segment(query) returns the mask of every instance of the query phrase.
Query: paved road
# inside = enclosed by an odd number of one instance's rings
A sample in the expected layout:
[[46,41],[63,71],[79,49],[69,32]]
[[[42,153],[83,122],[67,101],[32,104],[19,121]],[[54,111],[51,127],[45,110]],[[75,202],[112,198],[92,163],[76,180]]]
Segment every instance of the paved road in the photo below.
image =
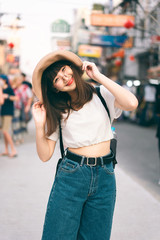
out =
[[[33,122],[29,123],[29,133],[26,137],[25,144],[18,147],[18,157],[13,159],[5,157],[1,157],[0,162],[0,187],[1,191],[0,206],[0,240],[40,240],[45,212],[49,194],[52,184],[56,167],[56,163],[59,156],[59,147],[57,143],[56,151],[50,161],[46,163],[41,162],[37,157],[35,143],[35,132]],[[133,176],[132,171],[125,171],[125,168],[120,168],[125,166],[125,163],[123,159],[123,143],[119,143],[119,163],[116,168],[117,182],[117,202],[115,212],[112,235],[111,240],[156,240],[160,239],[160,230],[159,226],[160,220],[160,201],[147,190],[139,184],[141,182],[138,177]],[[116,128],[119,136],[123,136],[127,138],[128,133],[133,130],[132,134],[137,136],[140,131],[137,131],[137,126],[123,125],[123,123],[117,123]],[[135,151],[133,148],[136,148],[135,142],[131,151],[130,145],[133,141],[128,139],[127,141],[128,145],[127,150],[131,157]],[[3,147],[2,139],[0,139],[0,148]],[[127,160],[126,166],[131,166],[129,163],[131,160]],[[124,134],[123,128],[127,129],[127,134]],[[151,167],[151,173],[153,170]]]
[[118,138],[119,139],[118,144],[118,152],[119,166],[128,174],[144,187],[155,197],[160,201],[160,187],[158,184],[158,180],[160,177],[160,160],[158,154],[158,142],[156,136],[155,138],[156,132],[156,127],[142,127],[131,123],[119,122],[115,122],[114,125],[116,129]]

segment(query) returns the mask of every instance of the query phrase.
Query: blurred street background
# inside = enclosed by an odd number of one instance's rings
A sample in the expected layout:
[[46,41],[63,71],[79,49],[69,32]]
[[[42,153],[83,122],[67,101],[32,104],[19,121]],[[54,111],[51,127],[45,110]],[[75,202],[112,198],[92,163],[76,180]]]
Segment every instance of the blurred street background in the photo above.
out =
[[[160,240],[160,230],[159,226],[160,220],[160,4],[159,0],[83,0],[79,1],[67,0],[52,1],[48,0],[0,0],[0,93],[12,95],[14,103],[14,112],[7,139],[11,138],[9,152],[6,152],[2,131],[0,133],[0,240],[40,240],[47,200],[54,177],[57,161],[59,157],[59,142],[51,160],[44,164],[37,157],[35,142],[35,130],[31,110],[32,104],[36,100],[31,84],[32,73],[39,59],[51,51],[62,49],[73,51],[83,60],[95,62],[101,72],[122,86],[135,94],[139,101],[139,107],[133,112],[123,112],[122,116],[113,124],[118,138],[118,163],[116,167],[117,183],[117,202],[111,240]],[[8,99],[5,98],[0,107],[0,117],[5,114]],[[83,80],[90,82],[88,78],[84,73]],[[10,92],[6,92],[6,87]]]

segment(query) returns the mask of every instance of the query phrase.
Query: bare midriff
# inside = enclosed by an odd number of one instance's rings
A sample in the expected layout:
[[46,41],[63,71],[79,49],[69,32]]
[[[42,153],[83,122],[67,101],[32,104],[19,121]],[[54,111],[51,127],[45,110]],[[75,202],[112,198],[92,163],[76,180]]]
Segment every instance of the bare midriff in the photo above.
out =
[[68,150],[76,154],[77,154],[88,157],[98,157],[106,155],[110,153],[110,140],[108,141],[103,142],[96,144],[95,144],[88,146],[77,148],[68,148]]

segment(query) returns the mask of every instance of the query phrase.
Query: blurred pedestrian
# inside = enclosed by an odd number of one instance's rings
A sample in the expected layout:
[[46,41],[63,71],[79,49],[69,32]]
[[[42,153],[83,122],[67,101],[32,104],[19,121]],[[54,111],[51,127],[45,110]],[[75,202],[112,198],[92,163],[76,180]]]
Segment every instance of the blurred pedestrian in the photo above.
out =
[[160,83],[157,87],[156,96],[156,112],[158,120],[157,123],[157,127],[156,136],[158,140],[158,144],[159,158],[159,178],[158,183],[160,186]]
[[148,84],[145,85],[144,90],[144,98],[140,106],[141,110],[142,109],[140,118],[139,123],[140,125],[145,126],[151,126],[154,122],[155,124],[155,109],[156,93],[156,89],[154,85],[148,83]]
[[[1,129],[1,106],[4,103],[3,92],[2,90],[3,89],[3,81],[2,80],[0,80],[0,129]],[[0,134],[0,138],[1,138],[1,134]],[[0,132],[0,133],[2,133]]]
[[[82,80],[82,75],[85,70],[90,78],[101,84],[100,89],[102,95],[106,101],[111,115],[111,119],[118,118],[123,110],[134,110],[137,106],[137,100],[134,95],[99,72],[95,64],[87,61],[82,62],[80,58],[72,52],[60,50],[49,54],[40,60],[33,73],[33,87],[39,101],[33,105],[33,115],[35,122],[37,151],[40,158],[44,162],[50,159],[54,151],[56,142],[59,137],[59,126],[61,126],[64,146],[66,150],[62,160],[58,163],[56,176],[49,200],[44,226],[42,240],[52,240],[65,239],[74,240],[76,239],[109,240],[111,231],[112,222],[116,193],[115,179],[113,165],[114,155],[110,148],[110,140],[113,136],[111,129],[111,124],[109,118],[105,109],[96,93],[95,88],[90,84]],[[46,127],[47,122],[47,132],[45,132]]]
[[[0,77],[0,79],[3,83],[3,93],[4,103],[1,107],[2,128],[2,132],[4,137],[5,150],[4,152],[0,154],[2,156],[16,157],[17,156],[17,152],[15,148],[14,143],[10,134],[10,131],[12,119],[14,111],[14,108],[13,101],[17,100],[17,98],[14,93],[13,90],[10,85],[7,75],[1,74]],[[11,152],[9,155],[9,145],[10,147]]]
[[23,130],[22,127],[21,114],[23,105],[22,100],[23,98],[22,93],[19,87],[21,83],[21,74],[17,75],[12,79],[12,86],[15,96],[16,96],[18,97],[17,101],[14,101],[14,115],[12,121],[12,129],[13,139],[16,145],[20,145],[19,144],[24,142]]
[[28,85],[23,82],[24,80],[21,75],[21,77],[17,78],[19,79],[18,86],[18,91],[22,92],[21,93],[22,99],[21,118],[21,131],[23,134],[23,135],[28,131],[27,129],[27,125],[30,120],[31,120],[32,116],[31,107],[32,107],[33,99],[33,94],[31,89]]
[[21,72],[22,81],[22,85],[23,84],[27,85],[30,89],[32,89],[32,85],[27,79],[27,75],[25,73]]

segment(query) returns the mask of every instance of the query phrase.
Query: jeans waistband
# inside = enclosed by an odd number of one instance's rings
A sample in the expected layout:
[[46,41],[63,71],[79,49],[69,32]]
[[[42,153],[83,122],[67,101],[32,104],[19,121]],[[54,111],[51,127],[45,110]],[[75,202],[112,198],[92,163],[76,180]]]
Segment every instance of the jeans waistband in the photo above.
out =
[[80,164],[85,164],[91,166],[101,165],[109,163],[113,161],[115,157],[114,158],[114,153],[112,151],[108,154],[104,156],[98,157],[88,157],[76,154],[68,150],[67,151],[65,155],[67,158]]

